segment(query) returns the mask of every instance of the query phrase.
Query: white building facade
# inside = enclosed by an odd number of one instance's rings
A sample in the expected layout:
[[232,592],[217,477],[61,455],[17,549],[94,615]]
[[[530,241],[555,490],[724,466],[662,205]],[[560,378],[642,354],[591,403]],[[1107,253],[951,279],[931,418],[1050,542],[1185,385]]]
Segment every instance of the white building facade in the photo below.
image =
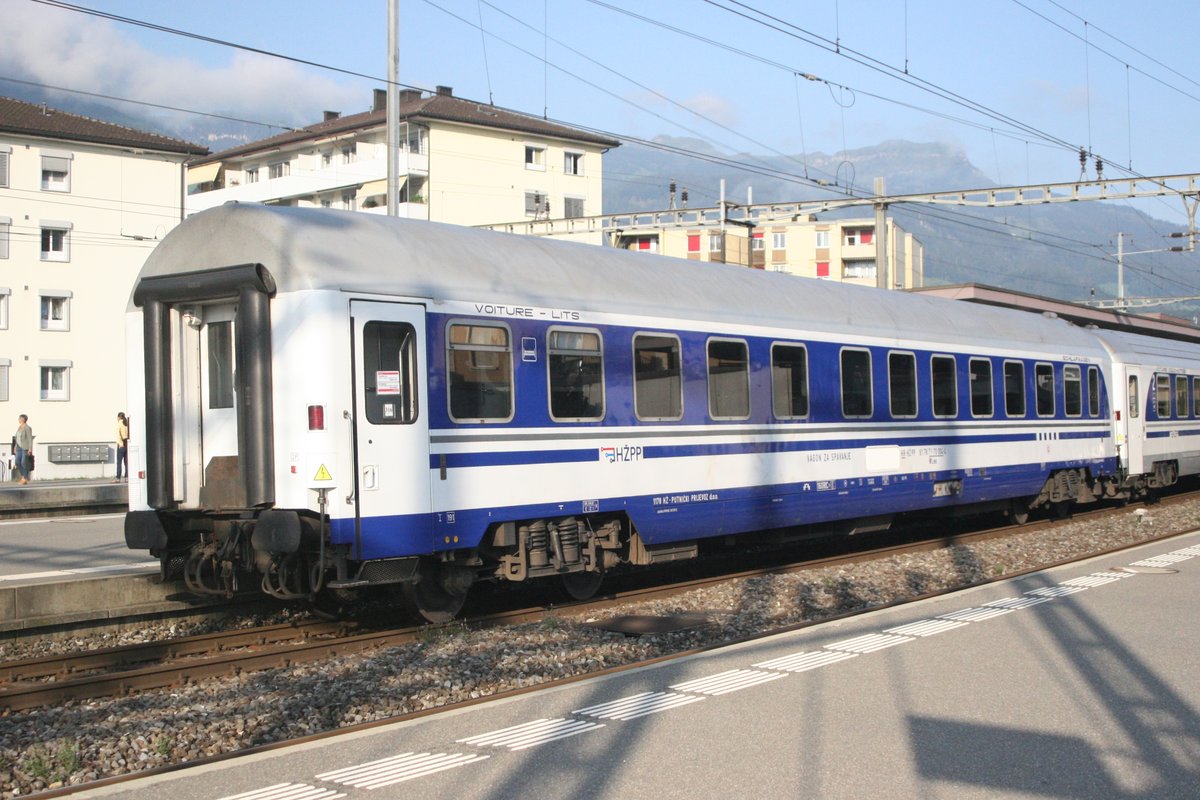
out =
[[[115,465],[116,412],[127,411],[124,314],[135,278],[151,249],[182,217],[186,160],[207,152],[197,145],[7,98],[0,98],[0,408],[6,411],[0,418],[15,431],[18,414],[27,414],[35,435],[36,479],[113,476]],[[0,451],[10,452],[6,436]]]
[[[602,154],[619,141],[455,96],[449,87],[440,87],[430,96],[414,90],[400,91],[398,188],[399,216],[465,225],[475,225],[531,219],[584,217],[602,212]],[[187,208],[189,214],[230,201],[330,208],[384,214],[387,206],[386,92],[376,89],[372,110],[346,117],[330,111],[320,123],[194,160],[189,166]]]

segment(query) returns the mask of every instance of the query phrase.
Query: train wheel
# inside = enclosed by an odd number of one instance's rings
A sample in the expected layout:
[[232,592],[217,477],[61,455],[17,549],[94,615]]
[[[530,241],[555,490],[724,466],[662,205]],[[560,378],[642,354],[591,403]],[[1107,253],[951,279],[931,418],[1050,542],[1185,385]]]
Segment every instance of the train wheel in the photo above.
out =
[[598,590],[603,580],[603,573],[590,571],[564,573],[561,577],[562,585],[567,594],[575,600],[587,600],[594,596]]
[[420,578],[417,582],[404,584],[404,593],[408,602],[422,618],[431,623],[439,624],[449,622],[454,619],[465,603],[469,582],[455,581],[456,574],[447,570],[436,562],[428,560],[423,560],[419,569]]
[[1018,526],[1023,525],[1028,521],[1030,511],[1029,504],[1024,500],[1019,499],[1011,501],[1008,512],[1008,517],[1011,523]]
[[362,601],[361,593],[357,591],[348,589],[332,589],[324,587],[312,597],[312,611],[317,617],[330,621],[337,621],[351,617]]

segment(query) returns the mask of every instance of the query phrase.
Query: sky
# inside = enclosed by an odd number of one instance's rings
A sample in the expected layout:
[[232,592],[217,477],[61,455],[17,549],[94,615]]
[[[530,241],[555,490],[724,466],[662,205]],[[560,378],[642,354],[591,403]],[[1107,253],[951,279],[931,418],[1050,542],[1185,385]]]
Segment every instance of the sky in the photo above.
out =
[[[1200,4],[1192,0],[1152,0],[1138,4],[1114,0],[636,0],[399,0],[400,83],[428,91],[445,84],[457,95],[625,138],[688,137],[728,154],[832,154],[895,139],[953,144],[998,185],[1063,182],[1080,178],[1079,147],[1090,150],[1086,177],[1094,178],[1097,155],[1107,178],[1200,172],[1194,141],[1200,128],[1200,72],[1194,42],[1200,27]],[[0,0],[0,94],[11,94],[23,81],[283,126],[310,125],[327,109],[349,114],[369,109],[372,89],[385,86],[388,59],[387,0],[204,0],[79,0],[78,6],[297,59],[289,60],[105,18],[35,0]],[[1175,197],[1144,209],[1162,219],[1183,219],[1184,203]],[[173,124],[181,115],[118,103],[120,108]]]

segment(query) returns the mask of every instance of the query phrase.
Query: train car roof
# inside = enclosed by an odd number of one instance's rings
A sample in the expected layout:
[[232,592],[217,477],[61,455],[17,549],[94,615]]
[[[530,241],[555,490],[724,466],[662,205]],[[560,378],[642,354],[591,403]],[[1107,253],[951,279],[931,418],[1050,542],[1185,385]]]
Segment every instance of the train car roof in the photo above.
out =
[[1094,335],[1103,342],[1112,354],[1114,359],[1125,363],[1183,369],[1200,370],[1200,346],[1193,342],[1135,334],[1129,332],[1106,330],[1094,330]]
[[663,316],[720,323],[765,325],[908,339],[928,338],[949,344],[1026,345],[1066,353],[1099,349],[1091,333],[1062,321],[1029,313],[723,265],[463,227],[354,212],[231,203],[193,215],[174,228],[147,260],[140,278],[179,274],[242,264],[260,263],[269,270],[280,293],[308,290],[333,290],[649,316]]

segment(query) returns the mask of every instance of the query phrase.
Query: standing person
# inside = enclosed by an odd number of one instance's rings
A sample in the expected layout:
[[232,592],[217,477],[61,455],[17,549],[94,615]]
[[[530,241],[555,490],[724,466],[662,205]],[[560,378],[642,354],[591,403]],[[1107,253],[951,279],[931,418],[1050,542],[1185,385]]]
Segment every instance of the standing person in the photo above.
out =
[[129,432],[127,419],[123,412],[118,412],[117,421],[116,478],[111,482],[116,483],[121,482],[123,474],[128,480],[128,468],[127,455]]
[[28,416],[22,413],[18,418],[18,426],[13,437],[17,467],[20,477],[18,483],[27,484],[30,478],[29,461],[29,456],[33,446],[34,435],[32,429],[28,424]]

